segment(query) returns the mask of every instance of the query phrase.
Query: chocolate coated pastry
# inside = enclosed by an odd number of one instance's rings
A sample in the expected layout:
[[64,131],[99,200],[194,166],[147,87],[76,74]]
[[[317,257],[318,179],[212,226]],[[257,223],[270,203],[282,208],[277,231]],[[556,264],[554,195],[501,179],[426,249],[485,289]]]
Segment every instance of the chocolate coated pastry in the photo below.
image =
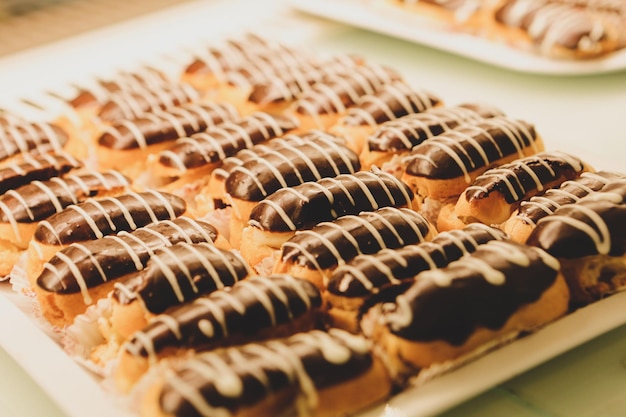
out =
[[0,162],[6,161],[13,157],[24,154],[38,155],[51,152],[60,153],[69,141],[69,137],[66,131],[57,125],[43,122],[39,123],[31,123],[25,122],[0,127]]
[[[259,337],[263,334],[269,336],[276,327],[296,320],[301,317],[321,308],[322,300],[320,292],[311,284],[305,280],[294,278],[288,275],[273,275],[266,277],[260,276],[251,277],[210,293],[193,301],[168,310],[163,316],[158,316],[136,334],[125,344],[124,349],[129,354],[146,358],[153,355],[158,355],[170,348],[206,350],[221,346],[234,344],[228,340],[236,341]],[[177,323],[176,329],[172,328],[170,322]]]
[[506,28],[518,28],[524,32],[540,53],[548,56],[561,57],[586,58],[599,56],[615,50],[618,46],[620,14],[622,26],[624,21],[624,7],[606,7],[599,9],[590,7],[592,2],[575,2],[552,0],[510,0],[504,2],[495,13],[495,19]]
[[453,215],[458,218],[464,223],[479,221],[486,224],[500,224],[509,218],[522,202],[546,189],[555,187],[566,180],[573,180],[589,169],[587,165],[580,159],[562,152],[543,152],[536,155],[523,158],[489,169],[474,179],[459,198],[454,208]]
[[362,212],[357,215],[348,215],[340,217],[332,222],[322,222],[311,229],[302,231],[283,244],[280,257],[281,262],[295,264],[313,269],[325,269],[342,264],[360,254],[372,254],[384,249],[390,249],[425,241],[427,235],[432,232],[431,226],[421,215],[410,209],[400,209],[393,207],[385,207],[378,210]]
[[356,256],[353,260],[337,268],[330,279],[327,288],[331,295],[347,297],[366,297],[376,293],[382,288],[390,284],[396,284],[405,280],[411,280],[422,271],[443,267],[465,255],[474,251],[481,245],[493,240],[504,240],[506,235],[499,230],[492,227],[480,224],[471,224],[462,229],[440,233],[430,241],[375,253]]
[[483,104],[468,104],[450,107],[437,107],[415,114],[408,115],[397,120],[388,122],[380,126],[372,136],[368,138],[368,147],[369,151],[392,152],[408,151],[425,140],[454,128],[464,123],[475,123],[480,121],[484,118],[503,116],[502,112],[494,107]]
[[450,365],[466,356],[480,354],[481,349],[492,347],[525,333],[530,332],[564,315],[568,310],[570,297],[568,288],[560,271],[559,262],[541,249],[512,242],[494,240],[480,246],[473,252],[466,255],[442,268],[420,272],[413,281],[389,287],[367,302],[370,307],[361,323],[363,328],[388,355],[393,373],[402,379],[435,365],[445,363]]
[[359,99],[354,106],[348,108],[346,116],[342,118],[341,123],[350,126],[362,126],[364,125],[375,126],[388,121],[400,118],[409,114],[420,113],[436,106],[441,103],[441,99],[426,91],[414,89],[402,81],[398,80],[382,86],[381,89],[373,94],[364,96]]
[[37,285],[45,291],[60,294],[82,293],[86,301],[90,299],[88,292],[91,288],[143,269],[155,250],[181,242],[193,243],[211,242],[217,237],[217,231],[211,224],[183,217],[172,220],[163,220],[135,230],[129,233],[125,232],[70,246],[57,253],[49,262],[37,280]]
[[42,154],[33,156],[26,154],[23,156],[21,161],[10,164],[0,168],[0,194],[4,194],[8,190],[14,189],[27,184],[33,181],[44,181],[65,174],[74,169],[81,167],[82,163],[67,153],[44,153]]
[[401,207],[412,207],[413,194],[406,184],[389,174],[379,171],[360,171],[354,174],[343,174],[333,178],[324,178],[318,181],[306,183],[294,187],[281,189],[260,202],[253,210],[250,216],[249,224],[262,230],[272,232],[283,232],[308,229],[323,221],[330,221],[343,215],[356,214],[365,210],[375,210],[379,208],[388,206]]
[[291,67],[281,68],[268,76],[248,85],[250,92],[247,97],[247,100],[259,106],[282,103],[289,103],[296,99],[304,92],[312,88],[312,86],[333,74],[345,72],[359,64],[359,59],[347,56],[337,56],[329,59],[320,61],[306,62],[302,65]]
[[120,150],[139,148],[144,148],[150,145],[170,141],[193,134],[227,121],[235,120],[239,115],[233,106],[226,104],[211,104],[187,103],[165,110],[146,113],[135,119],[127,119],[116,121],[102,133],[98,139],[98,145],[105,147]]
[[535,142],[537,137],[534,127],[528,123],[503,117],[493,117],[471,125],[463,125],[422,143],[414,148],[408,157],[406,171],[409,175],[429,178],[446,179],[461,177],[470,183],[470,173],[482,167],[486,168],[507,155],[524,156],[523,150],[527,148],[539,149]]
[[357,102],[359,98],[367,94],[372,94],[381,89],[384,85],[401,79],[399,74],[388,68],[372,65],[362,65],[343,73],[334,74],[324,79],[302,94],[294,104],[294,110],[297,115],[314,117],[325,114],[341,114]]
[[[243,345],[226,349],[200,353],[174,367],[162,382],[155,384],[144,399],[142,415],[161,416],[179,416],[204,414],[211,415],[218,410],[226,416],[243,416],[252,409],[261,416],[278,415],[298,409],[309,415],[339,415],[343,413],[354,413],[387,397],[391,386],[388,376],[371,350],[369,342],[361,337],[350,335],[337,329],[332,329],[326,333],[318,330],[296,334],[285,339]],[[228,389],[223,382],[232,381],[234,389]],[[247,365],[241,366],[242,360]]]
[[102,79],[97,79],[94,85],[88,86],[78,86],[78,92],[71,98],[67,101],[69,105],[77,109],[83,108],[89,106],[99,106],[108,101],[111,96],[122,91],[129,92],[136,92],[145,90],[168,82],[164,74],[154,68],[148,67],[143,67],[130,71],[120,71],[111,77]]
[[163,220],[172,220],[184,214],[186,210],[185,200],[171,194],[151,190],[139,193],[132,192],[113,197],[108,197],[100,199],[88,199],[83,202],[70,206],[40,222],[36,229],[33,237],[38,242],[49,245],[66,245],[71,243],[98,239],[104,236],[123,231],[131,231],[143,226]]
[[259,201],[282,188],[291,187],[310,181],[316,181],[326,177],[335,177],[341,174],[352,174],[360,169],[360,163],[357,155],[340,143],[338,138],[329,137],[321,132],[319,135],[309,134],[307,139],[298,144],[283,142],[283,146],[275,151],[267,147],[261,149],[265,152],[257,158],[251,159],[232,169],[225,182],[225,190],[231,197],[247,201]]
[[587,196],[572,204],[562,206],[553,213],[540,219],[527,240],[528,245],[540,247],[559,259],[562,265],[563,272],[571,289],[575,305],[587,304],[608,295],[626,288],[626,238],[626,223],[623,218],[626,213],[626,184],[623,180],[610,183],[601,190]]
[[288,117],[258,112],[234,122],[228,122],[189,137],[179,139],[169,150],[161,152],[159,156],[159,163],[164,166],[176,169],[181,172],[219,162],[228,157],[236,154],[239,150],[252,147],[254,145],[272,138],[280,136],[297,127],[297,121]]
[[200,99],[200,95],[198,91],[186,84],[173,82],[165,84],[159,85],[149,89],[131,92],[121,91],[111,96],[107,102],[102,105],[97,115],[100,120],[104,122],[111,123],[117,120],[130,119],[135,119],[144,115],[145,113],[168,109],[182,104],[196,101]]
[[154,315],[163,313],[167,308],[185,303],[205,294],[230,286],[249,275],[250,271],[249,267],[235,251],[220,249],[208,242],[192,243],[181,242],[167,247],[162,247],[154,251],[148,260],[145,268],[131,275],[117,283],[113,292],[112,296],[121,306],[138,300],[145,310]]
[[565,181],[557,188],[548,189],[543,193],[533,197],[530,200],[522,202],[517,212],[508,220],[502,225],[502,229],[511,235],[514,240],[521,242],[525,242],[529,235],[536,225],[539,220],[554,213],[557,209],[563,206],[574,203],[580,199],[601,189],[614,181],[619,181],[624,179],[624,175],[614,172],[600,171],[595,173],[587,172],[583,173],[580,177],[570,181]]

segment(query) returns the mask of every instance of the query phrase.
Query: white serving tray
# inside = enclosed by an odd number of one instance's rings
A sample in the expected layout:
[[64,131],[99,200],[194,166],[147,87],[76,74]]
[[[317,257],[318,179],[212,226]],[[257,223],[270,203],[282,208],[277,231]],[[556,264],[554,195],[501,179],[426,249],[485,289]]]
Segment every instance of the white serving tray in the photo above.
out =
[[[626,323],[626,292],[622,292],[578,310],[548,325],[534,333],[498,348],[452,371],[405,390],[388,401],[362,413],[357,417],[427,417],[443,412],[503,382]],[[29,304],[24,302],[23,297],[12,291],[7,282],[0,284],[0,346],[10,354],[41,387],[68,417],[137,417],[120,407],[112,399],[113,394],[105,392],[98,378],[80,366],[70,357],[42,329],[29,310]]]
[[406,40],[499,67],[526,73],[550,75],[579,75],[602,74],[626,70],[626,49],[601,58],[590,60],[557,60],[471,35],[452,31],[445,27],[412,13],[404,11],[387,3],[387,0],[289,0],[290,4],[298,10],[346,24]]

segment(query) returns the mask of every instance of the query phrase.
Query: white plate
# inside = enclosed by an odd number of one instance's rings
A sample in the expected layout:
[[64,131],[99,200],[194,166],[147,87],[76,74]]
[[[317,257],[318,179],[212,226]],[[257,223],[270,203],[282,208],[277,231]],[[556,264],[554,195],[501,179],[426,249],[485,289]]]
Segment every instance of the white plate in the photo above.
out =
[[290,4],[297,9],[318,16],[424,45],[503,68],[527,73],[551,75],[578,75],[601,74],[626,70],[626,50],[619,51],[598,59],[577,61],[569,60],[557,60],[467,34],[449,31],[445,26],[437,24],[413,13],[409,13],[389,4],[385,4],[386,0],[289,0]]

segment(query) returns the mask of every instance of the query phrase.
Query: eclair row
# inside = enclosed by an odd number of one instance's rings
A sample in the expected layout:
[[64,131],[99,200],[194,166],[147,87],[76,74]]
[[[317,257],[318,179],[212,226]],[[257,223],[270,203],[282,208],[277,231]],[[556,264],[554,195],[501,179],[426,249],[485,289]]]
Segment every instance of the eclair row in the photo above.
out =
[[621,0],[492,0],[479,2],[471,0],[422,0],[418,1],[404,0],[385,0],[395,9],[409,11],[449,30],[458,30],[478,36],[488,41],[505,44],[514,48],[535,53],[548,58],[578,60],[599,58],[620,50],[626,46],[626,38],[622,29],[626,20],[626,5]]

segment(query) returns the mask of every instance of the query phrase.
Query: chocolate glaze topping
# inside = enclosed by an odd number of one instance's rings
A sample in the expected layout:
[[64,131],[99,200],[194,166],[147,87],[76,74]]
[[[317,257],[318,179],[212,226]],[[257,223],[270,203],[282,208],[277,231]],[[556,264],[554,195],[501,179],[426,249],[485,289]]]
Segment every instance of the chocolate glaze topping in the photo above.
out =
[[451,107],[439,107],[431,108],[419,113],[406,115],[398,119],[385,122],[368,139],[369,149],[373,151],[390,152],[404,151],[409,150],[427,139],[454,128],[463,123],[476,123],[486,118],[504,115],[499,109],[483,104],[468,104]]
[[0,127],[0,162],[8,159],[16,155],[25,154],[37,155],[52,152],[61,153],[69,138],[67,133],[60,127],[55,124],[43,123],[22,123]]
[[169,348],[208,350],[219,346],[232,345],[242,340],[259,340],[262,333],[275,328],[280,325],[290,323],[307,314],[320,309],[322,302],[321,293],[311,282],[286,275],[274,275],[267,277],[257,276],[235,283],[230,287],[215,291],[183,305],[169,309],[166,313],[155,318],[144,328],[131,337],[124,348],[130,355],[148,357],[153,360],[157,354]]
[[251,159],[233,168],[225,182],[226,192],[235,198],[250,201],[259,201],[281,188],[296,186],[308,181],[315,181],[327,177],[334,177],[341,174],[351,174],[361,169],[358,155],[345,146],[338,143],[340,139],[321,134],[317,136],[309,135],[309,139],[299,144],[284,142],[279,149],[273,150],[268,147],[262,148],[265,152],[257,158]]
[[386,206],[401,207],[410,207],[414,196],[409,187],[392,175],[379,170],[373,171],[360,171],[354,174],[343,174],[333,178],[324,178],[315,182],[309,182],[293,187],[280,189],[257,204],[252,210],[249,221],[250,225],[265,231],[276,232],[285,232],[308,229],[323,221],[330,221],[344,215],[357,214],[363,211],[372,211]]
[[540,247],[556,257],[569,259],[597,255],[623,256],[626,251],[626,204],[626,181],[614,182],[606,186],[600,191],[590,194],[573,204],[562,206],[552,214],[541,219],[527,240],[527,244]]
[[337,140],[339,144],[345,144],[344,140],[320,131],[309,131],[303,135],[289,134],[260,143],[248,149],[243,149],[237,152],[234,156],[225,158],[220,166],[216,168],[212,171],[212,175],[220,179],[225,181],[233,170],[237,167],[243,165],[245,162],[261,158],[268,154],[274,153],[288,146],[302,146],[310,140],[316,140],[321,137],[328,140]]
[[343,265],[358,255],[376,253],[384,249],[392,249],[425,241],[430,232],[434,230],[427,220],[421,215],[411,209],[390,207],[385,207],[373,212],[363,212],[358,215],[349,215],[341,217],[331,222],[323,222],[308,230],[300,231],[281,246],[280,262],[294,264],[321,271]]
[[78,203],[90,197],[96,196],[100,193],[118,190],[121,194],[130,184],[128,179],[116,171],[101,172],[91,172],[74,175],[68,175],[62,178],[54,177],[45,181],[34,181],[28,184],[7,192],[0,197],[0,220],[6,223],[16,224],[17,222],[28,223],[38,222],[62,210],[69,205]]
[[474,251],[481,245],[492,240],[505,240],[505,234],[499,230],[479,223],[473,223],[462,229],[439,233],[432,241],[402,247],[394,250],[390,249],[385,249],[373,254],[359,255],[345,264],[338,267],[332,275],[327,286],[328,293],[345,297],[359,297],[368,296],[378,292],[382,288],[390,284],[397,284],[404,280],[412,280],[419,272],[442,267],[466,254]]
[[542,150],[539,145],[535,143],[538,137],[533,126],[526,122],[502,117],[493,117],[471,125],[465,124],[427,140],[413,148],[407,160],[406,173],[413,176],[440,179],[450,179],[460,177],[464,177],[467,183],[471,182],[470,172],[480,169],[484,170],[496,161],[504,157],[517,154],[520,158],[525,156],[523,152],[528,148],[538,151]]
[[259,73],[263,67],[263,72],[275,72],[281,69],[299,65],[310,60],[309,54],[300,49],[292,48],[278,42],[271,41],[255,36],[248,36],[242,40],[230,39],[224,45],[207,49],[206,53],[199,56],[185,69],[185,73],[194,76],[212,76],[221,82],[225,82],[233,72],[240,70],[244,73]]
[[308,91],[315,84],[334,74],[346,72],[357,65],[359,61],[355,58],[347,56],[338,56],[331,59],[318,62],[307,63],[299,66],[282,68],[277,71],[257,80],[253,83],[248,82],[252,90],[248,97],[248,101],[261,105],[275,103],[292,101],[301,95],[304,91]]
[[159,162],[165,166],[175,168],[182,172],[188,169],[203,167],[209,164],[221,161],[243,149],[250,148],[256,144],[284,134],[298,126],[297,120],[289,117],[258,112],[233,122],[227,122],[188,137],[179,139],[171,148],[159,154]]
[[317,116],[323,114],[335,114],[344,112],[358,101],[360,97],[369,94],[373,94],[381,89],[384,85],[401,79],[399,74],[387,68],[369,64],[355,67],[348,71],[331,75],[314,85],[302,94],[294,104],[294,111],[301,115]]
[[[229,85],[246,90],[253,88],[257,85],[262,84],[277,78],[283,77],[287,80],[296,78],[301,74],[312,73],[311,77],[319,79],[322,75],[312,75],[323,73],[324,63],[317,60],[306,55],[294,54],[281,55],[259,56],[245,63],[237,68],[228,71],[224,74],[225,82]],[[306,84],[310,85],[314,80]]]
[[342,118],[341,123],[350,126],[375,126],[384,122],[396,119],[409,114],[420,113],[441,103],[441,99],[426,91],[416,90],[405,83],[401,81],[396,81],[385,85],[378,91],[373,94],[362,96],[353,107],[349,108],[345,117]]
[[587,195],[600,190],[608,184],[615,180],[625,179],[624,175],[611,172],[602,171],[595,173],[588,172],[582,173],[580,177],[573,180],[563,182],[559,188],[549,189],[542,194],[532,197],[528,202],[522,202],[515,218],[531,225],[535,225],[542,218],[555,212],[559,207],[574,203]]
[[476,200],[487,198],[492,193],[500,193],[508,204],[518,203],[523,199],[542,191],[554,183],[577,178],[586,167],[580,159],[561,152],[546,152],[516,160],[511,163],[501,165],[490,169],[478,176],[466,190],[464,194],[467,201]]
[[0,168],[0,194],[4,194],[8,190],[14,189],[27,184],[33,181],[42,181],[65,174],[74,169],[81,167],[83,165],[69,154],[64,153],[54,154],[45,153],[40,155],[32,156],[29,154],[24,154],[21,161],[10,164]]
[[601,42],[607,39],[608,32],[604,22],[588,10],[575,5],[565,4],[561,1],[541,0],[530,1],[522,0],[508,0],[495,14],[496,20],[504,25],[525,30],[533,41],[542,52],[548,54],[552,53],[552,48],[559,47],[586,52],[603,52]]
[[247,36],[242,39],[227,39],[224,45],[209,47],[193,60],[185,69],[185,74],[195,74],[199,75],[212,74],[219,76],[226,70],[235,68],[241,65],[248,59],[272,49],[267,40],[254,36]]
[[186,84],[170,82],[170,83],[153,86],[149,89],[138,91],[121,91],[112,95],[107,102],[102,105],[98,114],[99,120],[111,123],[115,121],[126,119],[135,119],[145,115],[145,113],[168,109],[183,104],[198,101],[200,96],[198,91]]
[[132,71],[120,71],[114,77],[106,79],[98,79],[94,85],[88,87],[84,86],[77,87],[79,92],[67,102],[74,108],[79,108],[91,105],[96,105],[105,103],[114,94],[122,91],[133,92],[142,91],[168,82],[164,74],[152,67],[143,67]]
[[59,294],[82,293],[86,305],[92,303],[88,290],[94,287],[144,269],[148,261],[157,249],[167,247],[180,242],[192,243],[211,242],[217,237],[217,230],[208,223],[194,220],[183,216],[173,220],[163,220],[135,230],[131,232],[123,232],[83,243],[74,243],[58,252],[44,266],[44,270],[37,279],[37,285],[43,290]]
[[154,314],[161,313],[170,307],[185,303],[203,295],[225,287],[229,287],[250,274],[250,268],[237,252],[216,248],[213,243],[205,242],[193,244],[183,242],[169,247],[158,248],[149,259],[145,268],[116,284],[113,296],[121,304],[127,304],[134,301],[140,300],[145,309]]
[[234,120],[239,117],[237,111],[231,104],[212,104],[186,103],[166,110],[147,113],[137,119],[116,121],[113,125],[107,128],[98,139],[98,144],[108,148],[120,150],[143,148],[155,144],[170,141],[202,131],[221,123]]
[[383,319],[391,332],[401,338],[413,341],[429,341],[442,340],[458,346],[464,343],[477,328],[499,329],[519,308],[536,301],[555,281],[560,266],[557,260],[540,249],[508,241],[490,241],[469,254],[443,268],[426,271],[416,276],[415,281],[405,292],[384,302]]
[[35,230],[33,238],[37,242],[49,245],[66,245],[71,243],[99,239],[106,235],[133,230],[161,220],[172,220],[186,212],[186,200],[171,194],[151,190],[140,193],[131,192],[117,197],[107,197],[99,199],[88,199],[84,202],[72,205],[40,222]]
[[[317,390],[336,385],[356,377],[371,368],[373,360],[369,342],[364,338],[336,329],[331,329],[327,332],[315,330],[267,342],[242,345],[222,350],[211,351],[198,354],[178,366],[167,376],[159,398],[159,404],[165,414],[178,417],[223,414],[228,417],[240,408],[254,406],[270,395],[288,390],[293,392],[291,399],[295,402],[299,397],[303,406],[313,408],[317,402]],[[190,401],[189,398],[201,398],[201,401]],[[303,412],[314,413],[313,409]]]

